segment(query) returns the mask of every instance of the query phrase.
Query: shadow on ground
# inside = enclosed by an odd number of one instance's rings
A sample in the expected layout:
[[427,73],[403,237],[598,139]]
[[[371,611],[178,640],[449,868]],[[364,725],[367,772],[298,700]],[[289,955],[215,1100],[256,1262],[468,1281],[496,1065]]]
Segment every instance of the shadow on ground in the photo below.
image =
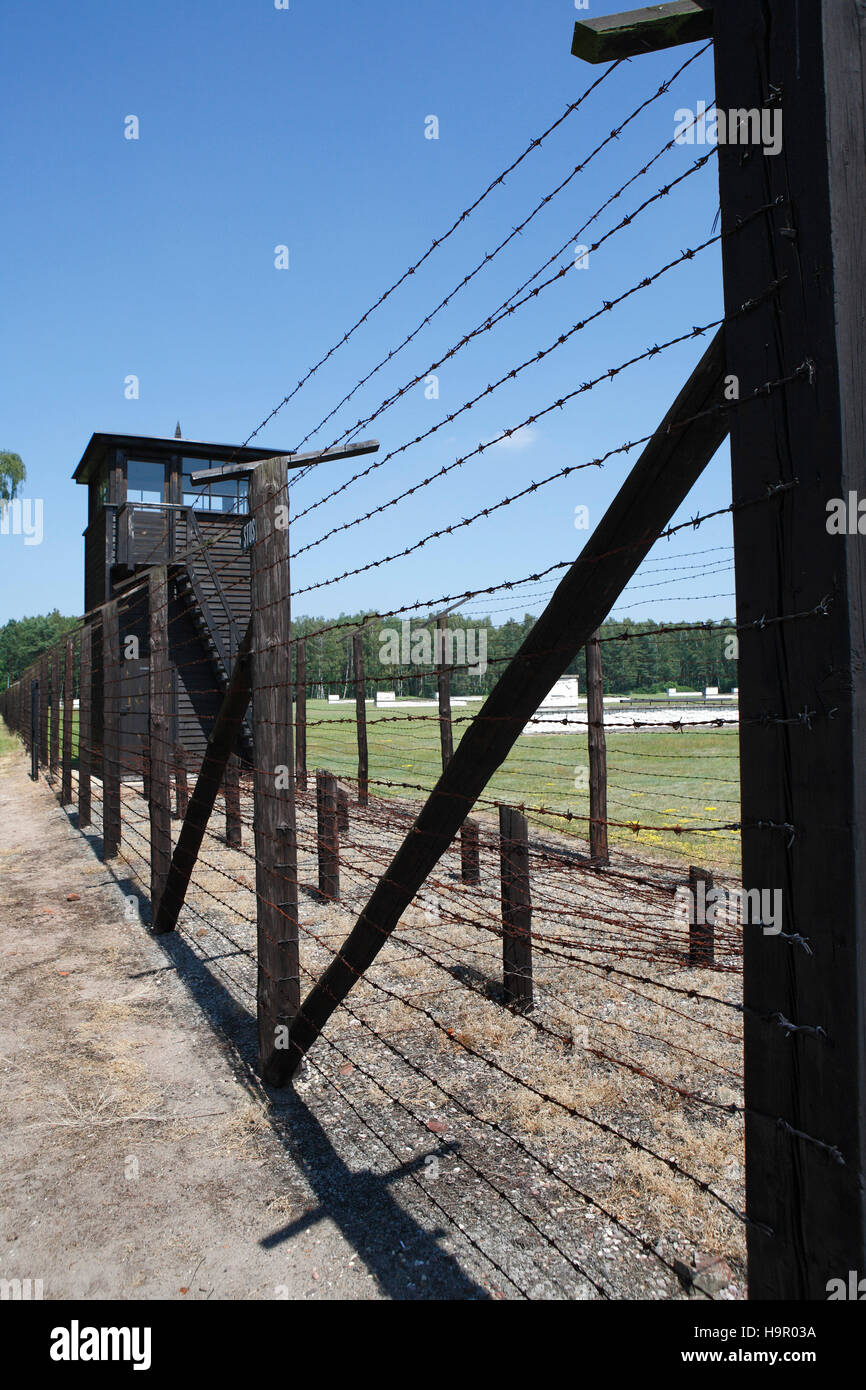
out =
[[[442,1157],[453,1149],[445,1144],[383,1173],[370,1170],[352,1171],[335,1149],[323,1125],[299,1093],[291,1087],[278,1091],[263,1085],[256,1073],[257,1035],[255,1018],[208,969],[208,961],[223,960],[234,951],[200,959],[181,936],[172,933],[156,938],[167,959],[163,970],[175,970],[223,1044],[235,1074],[250,1094],[270,1101],[265,1111],[274,1136],[292,1156],[315,1195],[318,1205],[296,1220],[270,1233],[260,1243],[268,1249],[298,1236],[320,1222],[330,1219],[358,1254],[386,1297],[397,1300],[487,1300],[492,1294],[472,1278],[440,1243],[446,1231],[443,1227],[427,1230],[397,1201],[392,1191],[395,1184],[423,1170],[429,1156]],[[122,891],[131,912],[145,925],[150,919],[150,903],[137,884],[110,862],[104,865],[106,878]],[[99,859],[104,847],[98,833],[82,832]],[[67,814],[71,825],[77,829],[77,815],[72,810]]]

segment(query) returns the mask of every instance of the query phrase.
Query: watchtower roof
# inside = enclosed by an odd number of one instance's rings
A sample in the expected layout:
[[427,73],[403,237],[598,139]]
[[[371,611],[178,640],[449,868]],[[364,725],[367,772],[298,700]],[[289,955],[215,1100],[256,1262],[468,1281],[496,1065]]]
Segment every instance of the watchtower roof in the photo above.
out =
[[103,463],[108,450],[119,448],[131,454],[142,452],[169,456],[181,453],[184,457],[210,460],[216,463],[232,461],[256,462],[279,455],[287,454],[292,451],[273,447],[246,447],[171,437],[159,437],[104,433],[93,434],[73,474],[74,481],[87,485]]

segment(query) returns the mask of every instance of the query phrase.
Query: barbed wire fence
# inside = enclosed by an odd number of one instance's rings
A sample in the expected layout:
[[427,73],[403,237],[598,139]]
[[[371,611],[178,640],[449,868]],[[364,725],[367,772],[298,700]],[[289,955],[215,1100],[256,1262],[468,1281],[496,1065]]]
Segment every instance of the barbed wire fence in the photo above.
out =
[[[745,533],[782,555],[805,470],[775,448],[760,471],[736,465],[730,504],[675,521],[692,487],[730,432],[742,454],[751,432],[815,395],[820,347],[797,336],[770,366],[752,348],[757,323],[775,322],[792,292],[791,269],[763,255],[745,276],[742,247],[777,243],[796,215],[790,192],[766,180],[723,203],[721,231],[659,261],[435,422],[296,509],[295,490],[317,467],[280,456],[248,471],[252,618],[238,650],[202,764],[196,769],[172,736],[177,678],[208,676],[207,652],[175,655],[174,566],[200,556],[201,545],[143,570],[2,694],[1,711],[53,788],[135,885],[157,934],[174,931],[257,1023],[259,1073],[277,1091],[291,1081],[334,1114],[344,1143],[387,1171],[402,1164],[420,1208],[470,1247],[501,1293],[523,1297],[742,1296],[748,1243],[760,1288],[787,1267],[790,1216],[745,1196],[744,1132],[774,1135],[775,1150],[826,1175],[857,1170],[844,1124],[743,1079],[743,1031],[797,1055],[827,1045],[829,1022],[743,988],[743,954],[773,951],[790,978],[817,969],[815,939],[791,894],[790,859],[808,835],[804,818],[776,795],[740,797],[740,747],[804,735],[842,717],[815,690],[772,703],[741,675],[739,709],[707,678],[704,699],[602,700],[605,664],[628,647],[636,674],[651,669],[667,638],[689,635],[696,670],[717,676],[721,640],[765,669],[789,629],[805,651],[837,618],[840,600],[831,565],[810,584],[765,585],[728,620],[646,624],[611,620],[623,592],[629,616],[688,584],[692,604],[742,596]],[[728,268],[725,312],[621,357],[480,444],[345,518],[335,502],[443,430],[716,245]],[[413,503],[506,440],[661,355],[698,344],[704,353],[659,426],[425,529]],[[637,456],[579,557],[411,600],[412,556],[438,546],[451,575],[458,540],[530,506],[580,470],[604,471]],[[535,302],[577,266],[571,247],[629,188],[678,148],[672,139],[623,182],[496,308],[331,439],[335,450],[384,417],[445,364]],[[635,108],[299,440],[298,453],[410,345],[633,120],[664,95],[703,48]],[[621,66],[616,62],[472,204],[260,421],[247,444],[520,165]],[[122,731],[124,633],[145,629],[150,691],[144,757],[132,754]],[[290,606],[328,589],[350,594],[385,570],[392,604],[292,625]],[[711,150],[634,206],[587,248],[596,252],[716,160]],[[374,538],[359,564],[301,559],[370,524]],[[564,714],[544,702],[557,680],[579,672],[588,689]],[[502,636],[480,673],[464,647],[468,629]],[[722,516],[734,526],[735,546],[693,544],[696,531]],[[344,654],[342,674],[315,668],[326,642]],[[732,342],[740,343],[739,392],[726,392]],[[294,543],[295,529],[324,507],[322,531]],[[769,1159],[757,1140],[749,1155],[749,1190]],[[254,755],[246,757],[238,736],[250,706]],[[836,1256],[810,1252],[809,1269],[825,1270]],[[493,618],[538,611],[532,626]],[[244,581],[224,572],[229,600]],[[754,847],[743,875],[740,842]]]

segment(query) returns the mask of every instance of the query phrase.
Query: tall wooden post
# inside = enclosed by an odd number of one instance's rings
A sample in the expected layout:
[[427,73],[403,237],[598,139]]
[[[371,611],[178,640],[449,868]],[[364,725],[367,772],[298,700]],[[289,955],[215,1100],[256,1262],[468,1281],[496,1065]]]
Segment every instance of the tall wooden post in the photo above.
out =
[[451,667],[445,660],[446,635],[449,631],[447,615],[440,615],[437,620],[437,644],[438,648],[437,681],[438,705],[442,769],[445,770],[453,754],[453,741],[451,699]]
[[253,708],[256,878],[258,938],[258,1030],[260,1071],[264,1081],[280,1087],[290,1075],[288,1030],[300,1007],[297,857],[291,681],[288,665],[291,636],[287,465],[284,456],[263,461],[250,475],[250,511],[255,523],[256,539],[252,549],[251,588],[253,624],[252,693]]
[[236,745],[250,700],[250,678],[252,631],[252,618],[235,656],[227,690],[211,730],[188,809],[177,840],[167,880],[153,926],[154,934],[160,935],[175,930],[212,811],[224,778],[226,765]]
[[151,866],[151,898],[152,920],[155,921],[167,880],[172,858],[171,815],[172,704],[172,679],[169,658],[168,625],[168,570],[162,566],[151,570],[148,578],[150,667],[149,679],[149,803]]
[[528,858],[528,826],[525,817],[513,807],[499,805],[501,889],[503,936],[503,958],[505,1001],[515,1010],[525,1013],[533,1009],[531,920],[532,913]]
[[317,810],[318,886],[321,897],[331,901],[338,901],[340,896],[340,850],[338,828],[338,801],[336,776],[326,771],[316,770]]
[[590,811],[590,854],[593,865],[609,864],[607,814],[607,779],[606,746],[604,726],[603,685],[602,660],[600,650],[600,633],[597,629],[586,645],[587,705]]
[[358,748],[358,805],[363,806],[368,805],[368,752],[363,648],[363,633],[359,631],[353,634],[352,644],[356,707],[357,740]]
[[714,949],[715,941],[714,920],[715,914],[708,920],[707,916],[706,899],[708,893],[713,890],[714,882],[713,875],[708,871],[692,865],[689,869],[689,886],[691,909],[689,921],[689,965],[698,968],[708,968],[714,964]]
[[61,672],[60,645],[56,643],[52,650],[50,658],[51,682],[50,709],[50,740],[49,763],[49,779],[54,781],[60,761],[60,744]]
[[227,759],[223,783],[225,807],[225,831],[226,845],[231,848],[242,848],[242,827],[240,793],[240,768],[238,756],[233,754]]
[[121,671],[120,663],[118,610],[116,601],[111,601],[102,608],[103,722],[103,856],[106,860],[117,856],[121,841],[121,798],[120,723]]
[[38,780],[39,754],[40,696],[39,679],[35,678],[31,680],[30,725],[30,746],[31,766],[30,775],[32,780]]
[[143,797],[145,801],[149,801],[150,795],[150,738],[149,733],[142,736],[141,741],[142,785]]
[[39,662],[38,673],[39,707],[39,764],[47,769],[49,760],[49,697],[50,685],[49,664],[47,656],[43,656]]
[[65,657],[63,691],[62,775],[61,788],[61,804],[68,805],[72,800],[72,746],[74,711],[73,681],[74,677],[74,638],[68,637],[65,644]]
[[[442,770],[445,771],[453,756],[453,734],[451,700],[451,667],[446,658],[446,634],[449,630],[447,613],[437,617],[437,643],[438,647],[437,680],[438,708]],[[469,886],[480,882],[479,840],[478,824],[468,817],[461,828],[461,881]]]
[[79,704],[78,783],[78,829],[84,829],[91,825],[92,720],[92,629],[90,623],[85,623],[81,633],[80,649]]
[[340,833],[344,833],[348,832],[350,827],[349,806],[349,797],[348,792],[345,788],[338,785],[337,790],[337,828]]
[[[781,279],[779,293],[726,326],[728,372],[742,393],[797,373],[795,380],[730,414],[733,496],[738,501],[765,496],[778,482],[794,484],[766,503],[734,511],[739,661],[743,887],[783,890],[783,935],[765,935],[759,925],[744,926],[746,1168],[750,1296],[757,1299],[826,1300],[829,1280],[866,1272],[866,861],[866,541],[848,515],[847,535],[829,533],[828,504],[866,498],[866,399],[864,395],[866,247],[861,218],[866,199],[866,111],[863,104],[866,9],[856,0],[726,0],[715,5],[716,101],[721,110],[760,111],[781,133],[781,152],[766,153],[755,143],[719,145],[725,299],[728,313]],[[779,195],[784,206],[737,229],[738,223]],[[787,936],[807,937],[809,953]]]
[[473,818],[467,818],[462,824],[461,835],[461,881],[468,885],[477,885],[481,880],[480,867],[479,828],[478,822]]
[[307,752],[306,735],[307,715],[306,711],[307,701],[307,664],[305,639],[299,639],[295,646],[295,681],[296,703],[295,711],[296,729],[296,784],[299,790],[307,791]]

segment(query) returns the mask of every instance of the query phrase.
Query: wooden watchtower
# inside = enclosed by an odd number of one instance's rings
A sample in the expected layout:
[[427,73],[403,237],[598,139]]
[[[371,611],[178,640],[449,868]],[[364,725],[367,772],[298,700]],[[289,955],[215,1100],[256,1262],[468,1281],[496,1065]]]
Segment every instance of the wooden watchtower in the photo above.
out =
[[[261,461],[281,454],[292,469],[327,459],[342,459],[376,451],[377,441],[361,441],[328,450],[300,453],[181,439],[178,431],[173,438],[97,433],[92,436],[72,477],[88,489],[88,524],[85,533],[85,611],[91,613],[110,600],[118,600],[120,662],[119,749],[121,776],[141,775],[143,742],[147,734],[150,667],[148,589],[139,579],[151,566],[167,566],[169,579],[168,623],[172,713],[171,741],[183,749],[193,764],[199,762],[227,687],[232,665],[250,616],[250,564],[243,533],[248,520],[248,475]],[[93,745],[100,749],[103,743],[101,629],[97,622],[93,635]],[[246,761],[253,761],[251,729],[244,724],[236,751]]]
[[[247,484],[244,476],[220,477],[194,484],[193,473],[256,463],[280,451],[181,439],[97,433],[92,436],[73,475],[76,482],[88,486],[88,524],[85,533],[85,609],[89,613],[112,598],[119,601],[121,671],[120,720],[120,761],[125,776],[141,771],[142,740],[147,731],[149,666],[147,586],[135,585],[136,576],[155,564],[169,566],[169,637],[172,674],[173,740],[198,762],[226,687],[234,655],[250,616],[249,559],[240,543],[247,516]],[[248,730],[243,731],[238,752],[247,757],[253,752]],[[102,663],[95,651],[94,674],[98,682]],[[101,744],[102,729],[94,729],[94,744]],[[93,708],[98,717],[103,701],[96,697]]]

